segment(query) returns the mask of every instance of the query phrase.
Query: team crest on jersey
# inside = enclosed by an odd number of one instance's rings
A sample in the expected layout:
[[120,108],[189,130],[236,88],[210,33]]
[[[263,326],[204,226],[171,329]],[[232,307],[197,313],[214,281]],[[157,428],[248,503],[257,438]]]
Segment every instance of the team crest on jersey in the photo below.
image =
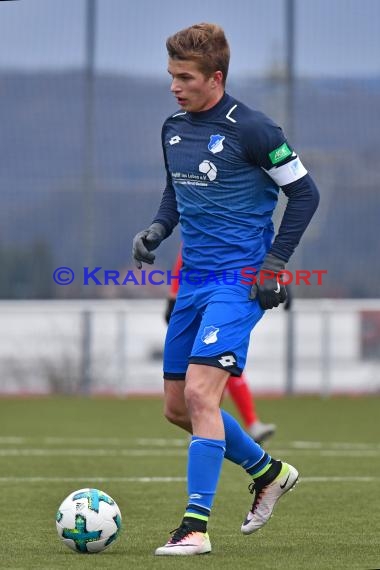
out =
[[208,326],[204,328],[204,329],[202,337],[202,342],[203,342],[208,345],[217,342],[217,333],[218,333],[220,329],[213,326]]
[[217,134],[216,135],[212,135],[210,136],[210,140],[208,144],[208,150],[209,150],[214,154],[221,152],[224,149],[223,142],[225,140],[225,136],[224,136]]

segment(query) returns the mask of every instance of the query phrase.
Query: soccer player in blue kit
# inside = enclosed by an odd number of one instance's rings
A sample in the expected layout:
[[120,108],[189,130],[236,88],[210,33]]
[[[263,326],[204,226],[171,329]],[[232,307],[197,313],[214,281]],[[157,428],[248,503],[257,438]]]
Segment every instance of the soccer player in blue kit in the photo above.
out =
[[[165,415],[168,420],[192,434],[188,452],[188,501],[182,521],[167,543],[156,550],[155,555],[192,555],[208,553],[212,550],[207,527],[224,457],[242,467],[251,479],[250,490],[254,495],[253,503],[241,526],[241,531],[248,535],[262,528],[271,516],[276,503],[298,481],[298,472],[293,466],[271,457],[246,433],[232,416],[219,407],[229,375],[240,375],[244,369],[251,331],[267,309],[272,309],[286,300],[286,289],[279,278],[318,205],[319,195],[315,184],[280,128],[263,113],[249,108],[225,92],[229,60],[229,46],[222,29],[218,25],[202,23],[180,31],[169,38],[166,43],[169,59],[168,71],[172,79],[171,90],[181,108],[164,122],[162,133],[162,142],[167,179],[160,206],[150,226],[136,235],[133,241],[133,256],[138,268],[144,263],[153,264],[155,257],[153,252],[180,222],[183,245],[183,277],[165,341],[164,366]],[[271,218],[281,189],[289,199],[276,238]],[[257,279],[245,277],[253,267],[258,269]]]

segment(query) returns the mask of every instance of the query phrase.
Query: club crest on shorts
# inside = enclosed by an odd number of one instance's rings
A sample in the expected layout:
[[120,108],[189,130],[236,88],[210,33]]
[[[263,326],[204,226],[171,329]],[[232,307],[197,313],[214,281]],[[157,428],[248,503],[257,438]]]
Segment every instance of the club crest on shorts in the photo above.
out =
[[216,135],[212,135],[210,136],[210,140],[208,144],[208,150],[209,150],[214,154],[221,152],[224,149],[223,142],[225,140],[225,136],[224,136],[217,134]]
[[213,326],[208,326],[204,328],[204,329],[202,337],[202,341],[206,344],[212,344],[216,342],[217,342],[217,333],[218,333],[220,329]]

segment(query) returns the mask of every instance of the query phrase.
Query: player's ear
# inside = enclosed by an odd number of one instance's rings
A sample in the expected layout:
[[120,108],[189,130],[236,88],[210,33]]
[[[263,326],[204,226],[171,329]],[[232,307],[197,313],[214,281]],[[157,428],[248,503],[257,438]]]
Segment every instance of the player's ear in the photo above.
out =
[[223,72],[218,70],[212,74],[212,85],[213,87],[217,87],[221,85],[223,82]]

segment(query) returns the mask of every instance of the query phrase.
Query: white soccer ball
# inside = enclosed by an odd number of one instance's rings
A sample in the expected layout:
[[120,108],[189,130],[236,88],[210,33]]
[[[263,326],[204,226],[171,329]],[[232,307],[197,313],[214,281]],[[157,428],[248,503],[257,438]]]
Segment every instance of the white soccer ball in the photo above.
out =
[[204,160],[203,162],[199,164],[199,171],[207,176],[210,181],[212,181],[216,179],[217,173],[217,169],[214,163],[208,160]]
[[59,536],[66,546],[79,553],[94,553],[103,551],[113,543],[120,533],[122,520],[118,505],[108,494],[96,489],[84,488],[71,493],[61,504],[56,514],[56,525]]

